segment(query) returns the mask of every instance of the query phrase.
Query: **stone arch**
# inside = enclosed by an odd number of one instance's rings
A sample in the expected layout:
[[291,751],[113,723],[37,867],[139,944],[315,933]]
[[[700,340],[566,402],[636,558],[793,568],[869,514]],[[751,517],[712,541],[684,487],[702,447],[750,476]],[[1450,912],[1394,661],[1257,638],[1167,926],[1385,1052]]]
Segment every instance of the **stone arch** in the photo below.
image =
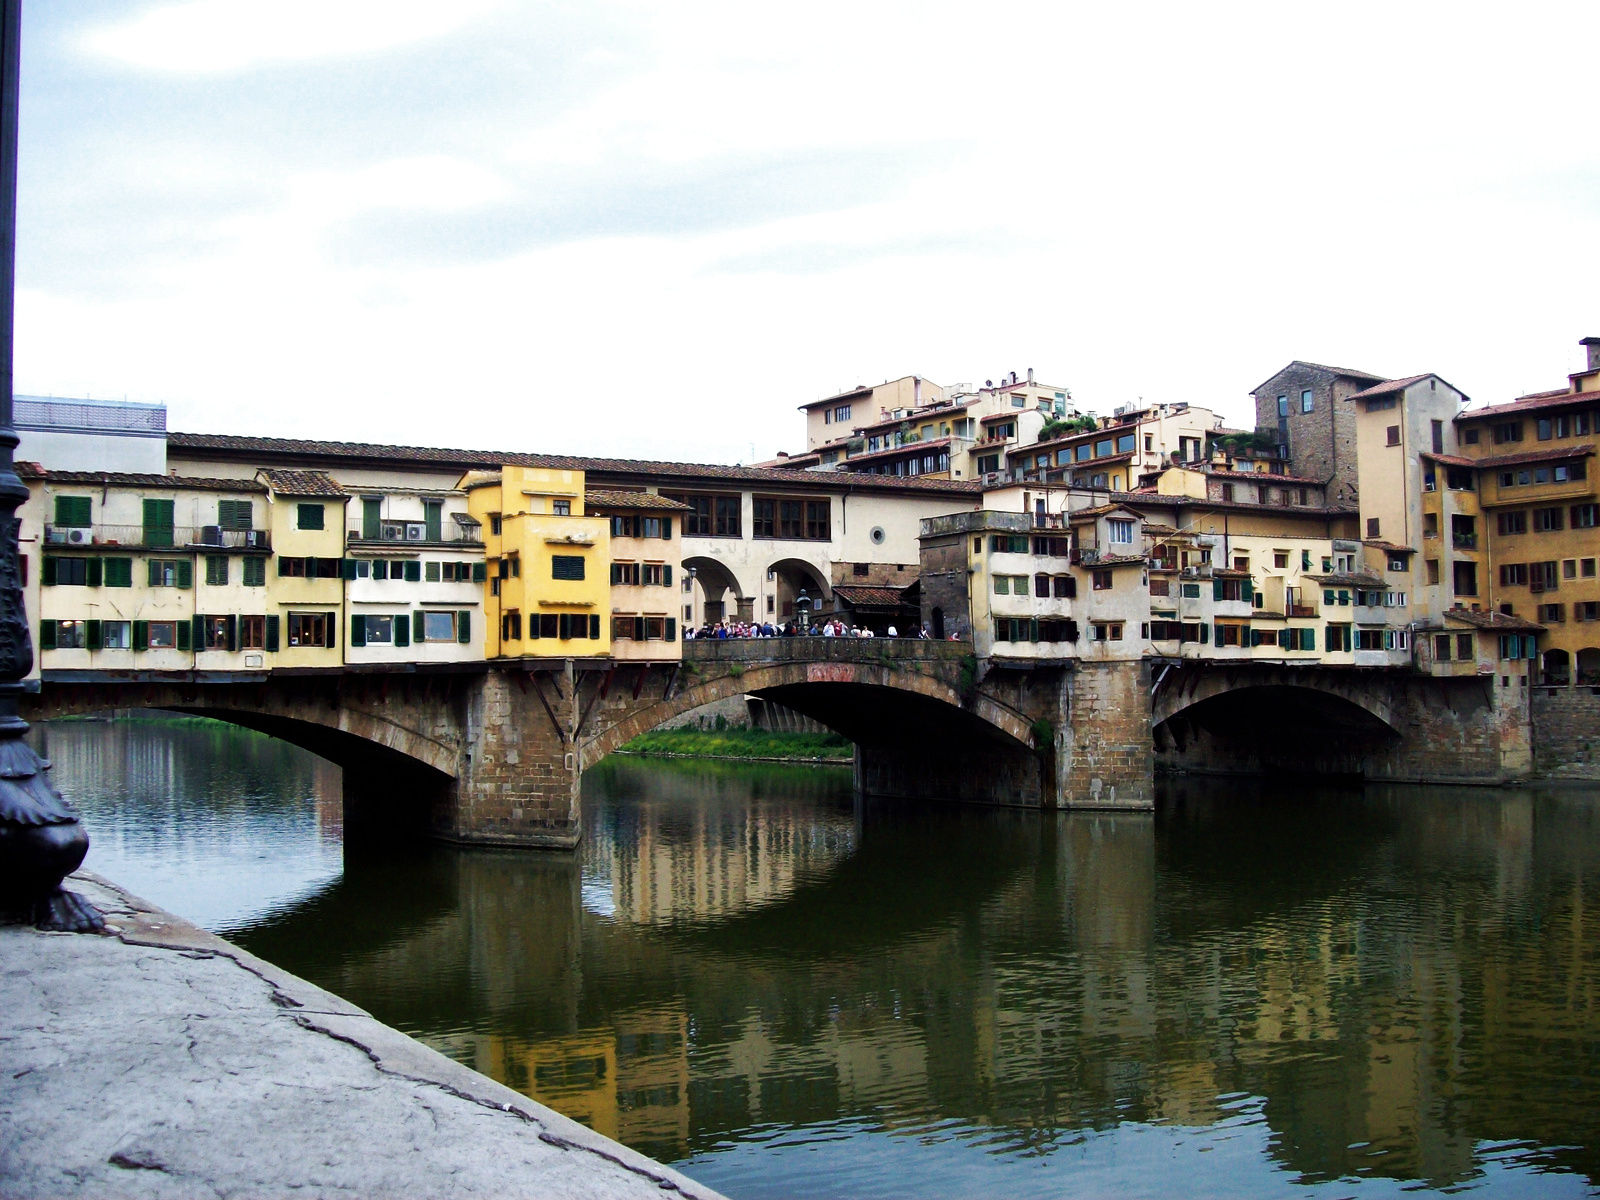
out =
[[[980,733],[992,741],[1018,751],[1032,751],[1032,727],[1027,717],[983,693],[966,703],[957,688],[936,675],[897,669],[876,663],[788,661],[752,664],[738,675],[725,669],[680,689],[655,704],[626,711],[615,721],[598,729],[579,744],[581,765],[585,770],[630,740],[689,710],[734,696],[752,694],[771,698],[859,742],[874,735],[871,727],[863,728],[864,712],[876,715],[887,733],[897,713],[915,713],[915,720]],[[938,727],[926,730],[927,745],[942,744]],[[702,667],[722,668],[733,664],[709,662]]]
[[788,557],[773,561],[766,569],[775,609],[771,616],[776,621],[781,622],[795,615],[793,605],[801,590],[805,591],[813,603],[812,611],[815,616],[831,609],[832,588],[825,571],[816,564],[800,558]]
[[1333,678],[1326,668],[1309,671],[1268,671],[1230,670],[1223,666],[1210,666],[1199,671],[1179,671],[1177,680],[1159,680],[1152,711],[1152,725],[1157,728],[1195,707],[1222,696],[1243,698],[1246,703],[1269,700],[1273,696],[1294,698],[1298,692],[1320,697],[1335,711],[1342,707],[1357,709],[1390,734],[1398,734],[1398,720],[1388,700],[1369,684],[1357,679]]
[[1559,648],[1546,649],[1541,658],[1540,683],[1552,686],[1568,686],[1572,682],[1571,657],[1567,650]]
[[1575,682],[1586,685],[1600,685],[1600,648],[1583,648],[1578,651],[1576,657],[1576,673]]
[[[706,619],[714,625],[718,619],[735,619],[741,608],[749,608],[752,598],[734,570],[726,563],[714,557],[701,555],[682,559],[681,568],[687,575],[691,570],[703,602]],[[727,598],[731,592],[735,606],[729,610]]]

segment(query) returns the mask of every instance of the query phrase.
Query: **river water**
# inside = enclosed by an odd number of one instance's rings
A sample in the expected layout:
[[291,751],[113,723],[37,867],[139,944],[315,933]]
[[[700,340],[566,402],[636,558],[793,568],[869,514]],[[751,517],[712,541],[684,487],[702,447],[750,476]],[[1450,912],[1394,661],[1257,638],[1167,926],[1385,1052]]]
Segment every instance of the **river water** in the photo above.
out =
[[417,846],[343,846],[339,771],[305,753],[249,732],[202,722],[56,723],[34,731],[61,788],[84,810],[94,841],[89,867],[341,995],[440,1050],[735,1197],[1385,1196],[1417,1189],[1539,1196],[1593,1194],[1600,1170],[1600,794],[1573,790],[1334,789],[1193,781],[1169,787],[1156,816],[1061,815],[928,804],[853,806],[847,770],[610,759],[585,779],[586,841],[573,856]]

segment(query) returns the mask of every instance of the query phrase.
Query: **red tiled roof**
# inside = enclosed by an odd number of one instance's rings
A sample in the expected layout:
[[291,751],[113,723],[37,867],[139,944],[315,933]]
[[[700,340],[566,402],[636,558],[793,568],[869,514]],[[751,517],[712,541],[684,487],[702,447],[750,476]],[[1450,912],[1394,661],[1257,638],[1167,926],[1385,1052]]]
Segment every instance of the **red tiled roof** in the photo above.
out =
[[1364,371],[1340,368],[1301,360],[1292,360],[1291,362],[1251,390],[1252,394],[1259,391],[1285,372],[1296,366],[1305,367],[1327,372],[1333,375],[1358,379],[1371,380],[1375,382],[1382,380],[1383,376]]
[[1432,377],[1432,372],[1404,378],[1389,380],[1351,395],[1345,399],[1354,400],[1372,398],[1381,396],[1404,390],[1412,385]]
[[1481,460],[1476,460],[1465,457],[1424,451],[1419,453],[1419,457],[1444,464],[1448,466],[1475,468]]
[[350,494],[326,473],[321,471],[262,469],[257,474],[272,491],[281,495],[295,497],[314,497],[345,498]]
[[926,449],[947,446],[952,439],[946,437],[926,441],[910,442],[898,446],[851,456],[838,464],[841,470],[850,470],[852,464],[862,461],[880,459],[901,454],[915,455]]
[[1586,443],[1564,447],[1551,447],[1546,449],[1494,456],[1469,461],[1476,467],[1482,469],[1493,469],[1530,463],[1562,459],[1584,457],[1595,453],[1595,443]]
[[[375,461],[431,466],[458,471],[514,465],[630,477],[689,479],[771,485],[775,482],[838,489],[838,473],[623,459],[597,458],[504,451],[500,452],[177,432],[167,435],[169,451],[215,454],[235,460],[256,461],[266,458],[301,460],[341,460],[368,465]],[[976,495],[982,490],[974,481],[863,475],[849,483],[850,490],[918,491]]]
[[1400,553],[1409,554],[1417,552],[1413,547],[1376,539],[1365,539],[1362,545],[1383,550],[1389,553]]
[[832,590],[835,596],[842,598],[845,602],[853,607],[897,607],[903,603],[902,589],[888,586],[844,585],[835,585]]
[[1570,405],[1586,407],[1600,403],[1600,393],[1595,391],[1576,393],[1564,389],[1532,394],[1502,404],[1464,410],[1456,414],[1453,420],[1457,422],[1492,420],[1504,416],[1538,410],[1558,408]]
[[1204,472],[1210,476],[1229,479],[1287,483],[1320,487],[1324,486],[1323,482],[1313,478],[1262,472],[1234,471],[1207,468]]
[[80,486],[114,485],[131,487],[244,492],[259,494],[266,492],[266,487],[252,479],[227,479],[139,473],[44,470],[38,463],[18,462],[15,466],[18,477],[26,479],[42,479],[48,482]]
[[662,510],[669,511],[689,511],[689,506],[680,502],[655,493],[639,491],[585,491],[585,507]]
[[904,417],[884,419],[870,424],[854,426],[856,434],[864,434],[876,429],[897,428],[903,424],[913,424],[931,419],[937,419],[947,414],[963,412],[978,401],[974,399],[957,402],[940,402],[925,405],[913,410],[908,410]]
[[1519,617],[1494,611],[1475,611],[1459,609],[1446,610],[1442,615],[1447,619],[1457,620],[1480,629],[1531,632],[1542,632],[1546,627]]

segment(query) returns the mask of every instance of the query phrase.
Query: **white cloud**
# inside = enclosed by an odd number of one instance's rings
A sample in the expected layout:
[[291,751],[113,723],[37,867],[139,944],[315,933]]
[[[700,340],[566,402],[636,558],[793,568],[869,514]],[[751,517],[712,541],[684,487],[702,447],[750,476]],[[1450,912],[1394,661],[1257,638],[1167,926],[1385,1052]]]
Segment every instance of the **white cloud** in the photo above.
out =
[[216,73],[235,71],[267,63],[379,52],[457,30],[501,6],[501,0],[201,0],[153,8],[127,22],[88,31],[84,41],[90,52],[140,67],[179,72]]

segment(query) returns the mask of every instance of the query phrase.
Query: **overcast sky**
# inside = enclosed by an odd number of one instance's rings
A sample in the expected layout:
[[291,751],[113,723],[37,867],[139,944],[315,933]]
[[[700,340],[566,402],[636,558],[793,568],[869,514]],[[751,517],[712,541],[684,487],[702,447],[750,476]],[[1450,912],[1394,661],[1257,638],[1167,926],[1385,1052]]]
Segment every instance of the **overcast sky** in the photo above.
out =
[[1586,56],[1600,38],[1600,5],[1187,4],[722,5],[490,0],[26,1],[21,119],[17,391],[167,401],[173,429],[738,462],[804,445],[798,404],[852,385],[917,372],[944,384],[1033,369],[1100,413],[1129,400],[1189,400],[1246,422],[1248,390],[1294,357],[1398,376],[1434,370],[1481,402],[1560,385],[1581,360],[1578,337],[1600,333],[1600,138]]

